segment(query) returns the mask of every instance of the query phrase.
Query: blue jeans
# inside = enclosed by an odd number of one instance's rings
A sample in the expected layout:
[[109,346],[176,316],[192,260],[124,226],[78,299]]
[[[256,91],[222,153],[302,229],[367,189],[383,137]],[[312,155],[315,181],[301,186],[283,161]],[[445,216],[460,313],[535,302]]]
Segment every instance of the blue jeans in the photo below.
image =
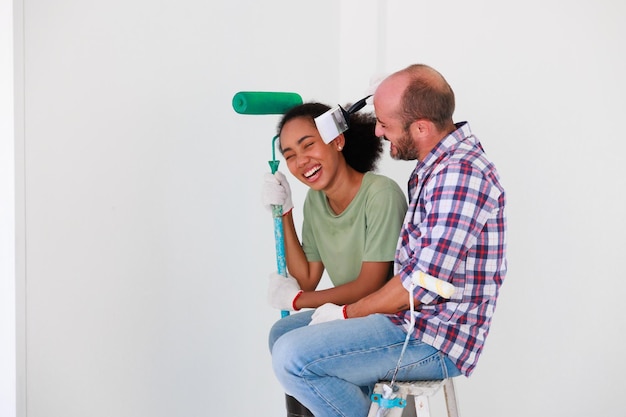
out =
[[[366,417],[371,403],[369,396],[375,383],[381,380],[391,380],[406,337],[405,330],[394,324],[384,315],[376,314],[361,318],[334,321],[308,326],[313,310],[290,315],[277,321],[270,333],[270,349],[272,356],[274,372],[286,393],[296,398],[317,417],[335,416],[350,417]],[[411,337],[396,378],[398,381],[439,379],[461,375],[449,358],[433,347]]]

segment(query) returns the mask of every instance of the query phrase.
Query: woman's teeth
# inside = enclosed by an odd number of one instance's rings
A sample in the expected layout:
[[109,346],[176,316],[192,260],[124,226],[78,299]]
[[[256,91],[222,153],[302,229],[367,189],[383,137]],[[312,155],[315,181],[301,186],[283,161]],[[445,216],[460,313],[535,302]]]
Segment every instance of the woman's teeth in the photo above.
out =
[[319,165],[315,167],[304,173],[304,176],[308,178],[312,177],[315,174],[321,169],[321,165],[320,167]]

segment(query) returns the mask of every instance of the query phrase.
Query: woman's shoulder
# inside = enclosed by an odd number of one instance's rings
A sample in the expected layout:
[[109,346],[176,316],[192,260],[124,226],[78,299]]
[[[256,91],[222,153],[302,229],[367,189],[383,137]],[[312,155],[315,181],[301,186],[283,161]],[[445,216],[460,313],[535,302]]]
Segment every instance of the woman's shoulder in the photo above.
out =
[[396,181],[389,177],[384,175],[372,172],[367,172],[364,177],[363,182],[365,184],[374,191],[379,190],[395,190],[402,191]]
[[407,208],[407,199],[404,193],[395,180],[387,176],[374,173],[369,173],[364,177],[363,184],[367,183],[366,189],[363,195],[367,202],[368,207],[376,212],[384,213],[397,212],[401,217]]

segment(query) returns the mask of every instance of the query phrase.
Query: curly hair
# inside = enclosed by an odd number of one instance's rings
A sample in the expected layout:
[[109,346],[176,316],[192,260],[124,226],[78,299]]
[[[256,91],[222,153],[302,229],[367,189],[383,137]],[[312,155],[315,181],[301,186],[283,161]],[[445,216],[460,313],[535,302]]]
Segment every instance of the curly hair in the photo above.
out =
[[[383,151],[383,139],[375,135],[375,131],[376,119],[373,113],[352,113],[350,117],[348,130],[344,132],[345,142],[342,152],[348,165],[357,171],[363,173],[375,170]],[[316,102],[309,102],[294,107],[287,111],[278,123],[277,134],[280,135],[285,124],[292,119],[301,118],[307,119],[314,124],[314,119],[332,108],[327,105]],[[282,146],[280,150],[282,154]]]

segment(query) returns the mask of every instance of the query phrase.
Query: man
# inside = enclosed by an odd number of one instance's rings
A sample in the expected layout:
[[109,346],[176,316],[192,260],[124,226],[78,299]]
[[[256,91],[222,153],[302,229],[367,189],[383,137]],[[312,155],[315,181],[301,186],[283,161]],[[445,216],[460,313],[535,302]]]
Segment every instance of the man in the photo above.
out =
[[[286,333],[277,340],[272,351],[274,371],[286,392],[296,398],[316,416],[365,416],[370,405],[369,393],[375,382],[396,376],[397,380],[427,380],[472,374],[488,333],[499,290],[506,272],[506,240],[505,194],[494,166],[486,157],[482,148],[466,122],[453,123],[454,93],[441,74],[426,65],[413,65],[391,75],[381,82],[374,95],[374,104],[377,120],[376,133],[389,141],[391,157],[418,162],[408,182],[409,207],[400,236],[394,266],[395,275],[384,287],[354,303],[342,306],[327,303],[316,310],[309,326]],[[422,271],[454,285],[455,290],[449,300],[413,284]],[[407,328],[411,335],[400,365],[398,361],[405,342]],[[414,326],[409,329],[411,315],[415,316]]]

